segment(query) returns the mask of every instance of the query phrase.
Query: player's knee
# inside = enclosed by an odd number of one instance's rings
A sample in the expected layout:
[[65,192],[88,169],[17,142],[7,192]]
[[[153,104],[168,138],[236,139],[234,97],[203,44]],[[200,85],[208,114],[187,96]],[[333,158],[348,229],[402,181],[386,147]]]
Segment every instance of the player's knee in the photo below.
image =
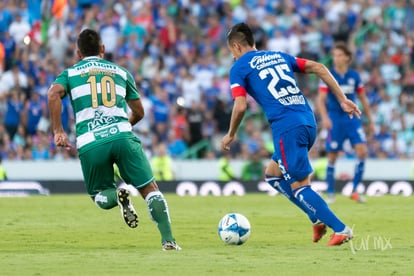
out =
[[356,153],[357,156],[359,160],[365,160],[367,158],[368,154],[368,149],[366,148],[364,149],[362,149],[357,152]]
[[361,160],[362,159],[366,159],[368,155],[368,146],[367,148],[366,144],[358,144],[354,146],[356,156]]
[[300,180],[294,182],[290,184],[291,189],[292,191],[295,190],[300,189],[298,188],[304,187],[310,185],[310,175],[307,176]]
[[91,197],[91,198],[98,207],[102,209],[107,210],[111,209],[115,206],[114,205],[109,203],[107,199],[108,198],[104,196],[99,193],[96,195]]
[[158,186],[154,180],[147,185],[138,189],[139,192],[144,199],[145,199],[148,194],[152,192],[159,191],[159,190]]

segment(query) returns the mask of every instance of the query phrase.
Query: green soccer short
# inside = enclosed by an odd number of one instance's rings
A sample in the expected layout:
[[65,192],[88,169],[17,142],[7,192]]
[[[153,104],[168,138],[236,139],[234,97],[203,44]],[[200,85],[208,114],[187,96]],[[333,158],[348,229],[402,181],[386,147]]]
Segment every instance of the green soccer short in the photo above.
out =
[[104,144],[95,147],[79,155],[83,174],[87,191],[89,195],[93,197],[98,193],[107,189],[116,187],[114,180],[114,172],[113,163],[117,163],[121,176],[126,183],[131,185],[138,189],[146,186],[154,180],[154,176],[151,167],[145,154],[142,149],[141,141],[135,137],[114,140]]

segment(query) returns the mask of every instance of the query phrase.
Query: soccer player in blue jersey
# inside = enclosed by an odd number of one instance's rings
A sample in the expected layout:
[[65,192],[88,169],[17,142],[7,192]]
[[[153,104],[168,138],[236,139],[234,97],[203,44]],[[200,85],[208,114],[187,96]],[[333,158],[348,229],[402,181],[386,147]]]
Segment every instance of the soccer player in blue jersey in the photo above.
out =
[[313,112],[299,87],[295,79],[294,72],[305,73],[316,73],[331,89],[336,96],[343,110],[351,117],[360,115],[360,111],[354,103],[346,98],[336,81],[324,65],[313,61],[294,57],[283,52],[267,51],[258,51],[255,46],[254,38],[251,30],[246,23],[238,23],[231,28],[227,35],[227,45],[236,61],[230,71],[231,92],[234,99],[234,104],[228,132],[223,138],[221,146],[223,150],[229,150],[231,142],[235,139],[237,131],[247,109],[246,94],[251,95],[262,108],[271,127],[275,151],[265,171],[265,180],[273,187],[306,213],[313,224],[313,241],[318,242],[326,232],[326,226],[332,228],[334,232],[327,245],[339,245],[351,239],[353,234],[351,228],[347,226],[331,211],[326,203],[310,186],[310,178],[312,171],[308,153],[316,138],[316,122]]
[[[321,118],[322,128],[328,131],[325,148],[327,153],[328,161],[326,181],[328,185],[327,195],[328,194],[327,202],[332,204],[335,200],[334,196],[335,190],[335,163],[339,154],[342,150],[344,141],[348,138],[353,148],[358,159],[355,169],[353,180],[353,189],[350,198],[360,203],[366,200],[357,192],[357,188],[362,179],[364,170],[365,163],[368,153],[365,135],[360,118],[355,117],[351,118],[343,111],[337,99],[331,89],[326,84],[321,83],[319,87],[318,108]],[[332,51],[333,65],[331,72],[348,99],[354,101],[358,97],[362,105],[364,111],[369,121],[369,129],[370,133],[374,134],[374,125],[368,101],[358,72],[348,68],[352,58],[352,54],[344,42],[340,42],[335,44]]]

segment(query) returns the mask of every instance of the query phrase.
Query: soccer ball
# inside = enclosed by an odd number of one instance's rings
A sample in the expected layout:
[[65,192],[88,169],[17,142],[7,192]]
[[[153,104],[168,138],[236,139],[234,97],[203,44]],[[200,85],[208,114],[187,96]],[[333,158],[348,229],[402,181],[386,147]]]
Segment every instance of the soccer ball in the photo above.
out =
[[246,242],[249,237],[251,233],[251,228],[249,220],[243,215],[238,213],[228,213],[221,219],[218,225],[218,233],[220,238],[224,243],[234,245],[240,245]]

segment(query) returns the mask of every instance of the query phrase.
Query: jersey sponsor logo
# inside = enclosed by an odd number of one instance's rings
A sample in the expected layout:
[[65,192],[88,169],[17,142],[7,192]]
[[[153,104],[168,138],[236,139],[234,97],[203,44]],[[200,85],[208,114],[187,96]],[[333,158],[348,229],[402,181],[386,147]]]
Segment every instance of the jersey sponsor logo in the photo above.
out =
[[116,134],[120,132],[119,131],[118,127],[114,126],[115,127],[107,128],[100,130],[94,132],[94,136],[96,140],[103,139]]
[[68,76],[71,77],[79,76],[84,77],[92,74],[97,74],[107,72],[111,72],[111,75],[116,74],[120,76],[124,79],[128,78],[127,77],[127,73],[123,70],[114,64],[109,63],[105,62],[93,61],[87,61],[86,63],[84,59],[83,61],[68,69]]
[[112,127],[109,129],[109,133],[113,135],[119,132],[119,129],[116,127]]
[[264,68],[269,66],[274,65],[281,63],[285,63],[285,61],[280,54],[276,53],[275,54],[269,55],[265,54],[265,55],[258,56],[254,56],[249,63],[251,68],[254,69],[260,70]]
[[100,68],[98,69],[111,70],[117,70],[117,66],[110,64],[98,62],[90,61],[90,62],[80,65],[74,68],[79,71],[82,70],[87,70],[93,67]]
[[97,110],[95,113],[93,121],[88,123],[88,130],[91,131],[95,129],[101,128],[109,125],[110,124],[117,122],[117,119],[114,117],[108,116],[104,116],[102,111]]
[[354,84],[348,84],[346,85],[340,85],[341,88],[344,94],[353,94],[354,92]]
[[311,204],[304,200],[303,196],[304,195],[300,194],[297,196],[299,197],[298,200],[307,208],[314,214],[316,213],[316,210]]

